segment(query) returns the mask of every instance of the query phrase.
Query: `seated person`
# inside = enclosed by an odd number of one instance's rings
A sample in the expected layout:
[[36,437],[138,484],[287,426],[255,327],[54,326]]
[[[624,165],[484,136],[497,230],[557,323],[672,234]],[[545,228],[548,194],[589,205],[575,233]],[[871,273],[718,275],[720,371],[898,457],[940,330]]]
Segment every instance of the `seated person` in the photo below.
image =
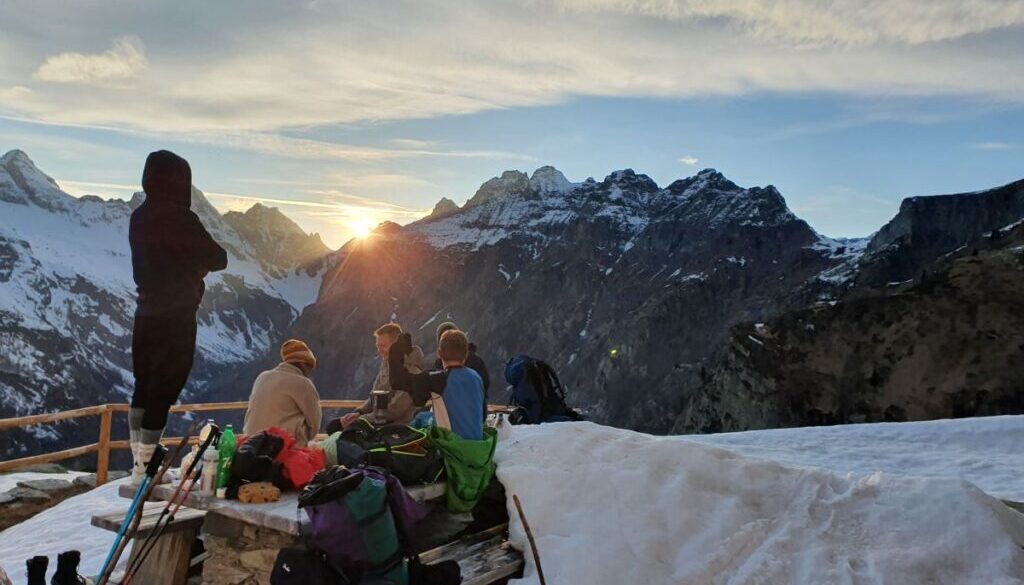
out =
[[[485,402],[483,415],[485,419],[487,415],[486,406],[490,383],[490,377],[484,361],[477,353],[477,346],[471,342],[469,344],[469,355],[465,362],[465,366],[475,371],[481,378],[483,383],[484,397]],[[438,326],[437,330],[437,340],[439,341],[444,332],[451,330],[458,330],[457,325],[452,322],[448,321]],[[434,365],[435,369],[443,369],[443,365],[440,358],[437,358]]]
[[[362,405],[353,412],[342,416],[337,423],[333,422],[328,426],[328,433],[348,427],[361,416],[373,412],[372,396],[374,391],[385,391],[389,393],[388,408],[383,421],[377,421],[378,424],[399,423],[407,425],[421,408],[414,405],[410,396],[405,392],[396,391],[391,387],[388,366],[388,351],[393,344],[403,333],[401,326],[396,323],[388,323],[377,329],[374,333],[376,349],[381,359],[381,365],[370,392],[370,395]],[[404,367],[411,373],[420,373],[423,369],[423,351],[418,347],[413,347],[404,360]]]
[[282,363],[273,369],[262,372],[255,380],[249,400],[248,408],[245,415],[243,431],[247,437],[273,427],[280,427],[289,432],[296,440],[295,447],[303,447],[318,434],[322,416],[320,397],[314,384],[308,377],[316,365],[316,359],[307,345],[300,340],[292,339],[283,343],[281,350]]
[[464,365],[469,353],[469,343],[465,334],[458,330],[450,330],[443,333],[439,342],[438,353],[444,369],[416,374],[410,373],[404,366],[404,357],[413,350],[410,335],[404,334],[390,347],[388,360],[391,384],[395,389],[407,392],[415,404],[422,405],[431,400],[436,426],[450,430],[466,440],[483,440],[483,424],[480,414],[484,407],[483,384],[479,374]]

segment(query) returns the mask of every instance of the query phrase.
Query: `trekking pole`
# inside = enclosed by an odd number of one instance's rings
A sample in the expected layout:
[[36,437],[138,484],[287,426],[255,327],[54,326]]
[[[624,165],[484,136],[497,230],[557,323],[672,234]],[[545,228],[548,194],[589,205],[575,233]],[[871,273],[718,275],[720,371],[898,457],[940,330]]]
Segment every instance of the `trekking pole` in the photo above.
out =
[[114,559],[115,553],[119,553],[120,546],[136,514],[136,510],[142,506],[144,502],[143,496],[147,491],[150,484],[158,470],[167,451],[162,445],[158,444],[155,449],[153,455],[147,465],[144,477],[136,491],[128,510],[102,566],[98,583],[104,583],[103,576],[107,574]]
[[213,424],[211,431],[197,450],[196,455],[182,475],[178,485],[161,512],[156,522],[139,549],[139,553],[131,560],[120,585],[128,585],[152,550],[168,525],[174,521],[175,515],[190,494],[195,484],[195,479],[202,456],[209,447],[219,441],[220,430]]
[[[153,457],[147,466],[145,482],[146,486],[144,490],[140,490],[142,495],[132,514],[126,515],[126,522],[131,518],[129,527],[123,534],[119,533],[119,537],[115,538],[116,547],[109,556],[96,580],[96,585],[106,585],[110,580],[112,574],[128,542],[137,530],[141,520],[145,502],[149,500],[157,484],[159,478],[165,474],[174,460],[179,456],[200,422],[195,421],[174,448],[169,457],[167,457],[167,448],[162,445],[158,444]],[[160,453],[159,458],[156,453]]]
[[539,580],[542,585],[546,585],[546,583],[540,561],[539,553],[535,542],[533,534],[517,494],[513,494],[513,500],[518,512],[520,519],[523,524],[537,569]]

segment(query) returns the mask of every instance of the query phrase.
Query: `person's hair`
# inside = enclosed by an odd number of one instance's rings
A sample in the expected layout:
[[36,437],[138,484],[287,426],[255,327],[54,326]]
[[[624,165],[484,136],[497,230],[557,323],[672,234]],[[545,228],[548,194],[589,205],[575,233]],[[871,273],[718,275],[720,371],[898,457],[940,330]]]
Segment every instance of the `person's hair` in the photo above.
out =
[[469,346],[468,339],[464,332],[456,329],[445,331],[441,336],[439,343],[439,355],[442,361],[454,361],[463,362],[468,358]]
[[438,341],[445,331],[455,330],[459,330],[458,326],[454,322],[448,321],[439,325],[437,329],[437,335]]
[[402,335],[403,331],[402,327],[396,323],[387,323],[377,329],[374,333],[375,336],[387,336],[396,341],[400,335]]

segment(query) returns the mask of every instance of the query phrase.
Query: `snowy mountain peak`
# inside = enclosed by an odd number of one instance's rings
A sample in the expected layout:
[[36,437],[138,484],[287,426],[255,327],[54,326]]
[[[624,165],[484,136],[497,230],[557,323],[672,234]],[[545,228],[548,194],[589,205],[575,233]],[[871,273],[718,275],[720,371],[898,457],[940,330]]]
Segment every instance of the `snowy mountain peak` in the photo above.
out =
[[659,188],[655,181],[645,174],[638,174],[632,169],[625,169],[614,171],[607,176],[601,184],[603,186],[610,187],[614,187],[623,191],[641,195],[652,193],[658,190]]
[[566,179],[563,173],[552,166],[544,166],[535,170],[529,181],[530,188],[534,191],[538,193],[566,194],[572,192],[577,186]]
[[35,205],[51,211],[66,211],[71,198],[62,192],[54,180],[38,168],[25,152],[16,149],[8,152],[0,160],[0,200],[25,205]]
[[467,208],[479,205],[495,199],[522,197],[527,196],[530,192],[530,180],[527,174],[517,170],[509,170],[502,173],[501,177],[495,177],[483,183],[471,199],[466,204]]

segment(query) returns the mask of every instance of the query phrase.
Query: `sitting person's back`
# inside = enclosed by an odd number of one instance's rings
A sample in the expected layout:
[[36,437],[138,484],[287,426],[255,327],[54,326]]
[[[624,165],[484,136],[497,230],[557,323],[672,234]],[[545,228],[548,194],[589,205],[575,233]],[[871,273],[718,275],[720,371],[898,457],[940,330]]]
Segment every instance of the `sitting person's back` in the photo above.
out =
[[483,396],[483,383],[478,373],[468,367],[462,365],[447,368],[447,382],[439,400],[432,397],[434,415],[438,426],[449,429],[465,439],[480,440],[484,437],[480,414],[485,407]]
[[483,422],[480,415],[484,407],[483,383],[479,375],[472,369],[465,367],[465,361],[468,356],[468,340],[463,332],[457,330],[445,331],[439,343],[438,354],[443,363],[444,370],[417,374],[411,374],[403,367],[405,355],[412,351],[411,338],[406,334],[389,349],[389,370],[392,387],[408,393],[416,405],[424,405],[429,399],[432,404],[436,423],[439,427],[448,429],[466,440],[483,440]]
[[319,395],[315,386],[308,376],[316,364],[316,359],[306,344],[298,340],[287,340],[281,348],[282,363],[273,369],[262,372],[254,383],[245,417],[243,433],[252,435],[272,427],[282,427],[295,438],[297,447],[303,447],[315,437],[320,427],[322,414]]

